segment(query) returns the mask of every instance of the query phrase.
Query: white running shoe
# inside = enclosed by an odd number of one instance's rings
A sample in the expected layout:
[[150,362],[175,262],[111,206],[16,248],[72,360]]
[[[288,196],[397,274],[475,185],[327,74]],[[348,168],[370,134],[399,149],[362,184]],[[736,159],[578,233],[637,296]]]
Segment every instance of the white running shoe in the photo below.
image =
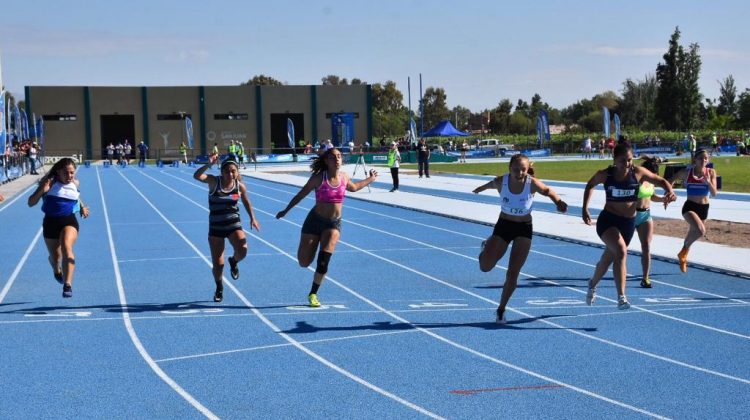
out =
[[499,308],[498,309],[496,312],[496,323],[499,324],[506,324],[507,322],[504,311],[500,311]]
[[592,306],[596,299],[596,288],[588,288],[588,290],[586,296],[586,303],[588,306]]
[[627,296],[621,295],[618,299],[618,309],[623,310],[629,309],[631,306],[626,297]]

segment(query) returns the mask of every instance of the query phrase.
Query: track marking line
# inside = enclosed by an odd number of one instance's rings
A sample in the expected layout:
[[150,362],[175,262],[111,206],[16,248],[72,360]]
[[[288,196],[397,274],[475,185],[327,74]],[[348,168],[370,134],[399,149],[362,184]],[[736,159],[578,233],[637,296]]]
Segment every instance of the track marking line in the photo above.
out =
[[39,229],[29,245],[23,255],[18,262],[14,270],[11,274],[4,287],[0,292],[0,303],[2,303],[7,294],[14,283],[20,271],[25,264],[31,252],[35,246],[42,234],[42,228]]
[[122,319],[128,334],[135,347],[141,356],[152,370],[168,385],[179,395],[202,414],[210,419],[220,419],[214,413],[202,404],[184,389],[165,372],[161,369],[148,352],[143,345],[134,329],[131,321],[126,299],[124,287],[121,276],[109,218],[106,201],[98,168],[95,168],[102,205],[102,211],[104,216],[111,257],[116,279],[118,295],[122,311]]
[[[485,354],[446,338],[423,327],[418,326],[388,310],[329,276],[325,276],[328,280],[354,296],[391,317],[412,327],[432,337],[449,345],[484,359],[539,379],[562,386],[568,389],[609,403],[620,407],[649,416],[662,419],[666,417],[648,411],[604,396],[557,380]],[[246,231],[249,235],[271,247],[283,253],[290,259],[296,262],[296,258],[267,241],[251,232]],[[203,206],[168,186],[153,178],[149,177],[171,191],[202,208]],[[416,271],[393,261],[379,257],[378,258],[416,273]],[[474,295],[479,296],[427,275],[422,274],[441,283]],[[255,211],[271,215],[273,214],[254,206]],[[296,226],[302,226],[285,218],[280,220]],[[353,245],[340,241],[338,241],[359,250],[365,251]],[[368,255],[378,256],[367,251]],[[313,271],[312,267],[308,267],[309,271]]]
[[[431,418],[442,419],[444,418],[428,410],[375,385],[348,371],[316,353],[285,333],[258,310],[254,306],[233,283],[225,279],[225,283],[242,302],[264,323],[275,333],[300,350],[329,368],[377,393],[382,395]],[[141,192],[134,184],[121,173],[120,175],[142,198],[198,255],[202,255],[198,248],[146,197]],[[209,210],[188,197],[146,174],[141,172],[142,175],[148,178],[207,212]],[[282,250],[259,238],[254,233],[246,231],[249,235],[259,239],[278,251],[283,252]],[[203,258],[206,264],[211,268],[212,262],[204,256]]]
[[482,393],[499,392],[515,391],[530,390],[534,390],[557,389],[562,388],[561,386],[552,384],[541,384],[539,385],[521,386],[511,387],[493,388],[485,389],[463,390],[456,390],[448,391],[452,394],[472,396]]

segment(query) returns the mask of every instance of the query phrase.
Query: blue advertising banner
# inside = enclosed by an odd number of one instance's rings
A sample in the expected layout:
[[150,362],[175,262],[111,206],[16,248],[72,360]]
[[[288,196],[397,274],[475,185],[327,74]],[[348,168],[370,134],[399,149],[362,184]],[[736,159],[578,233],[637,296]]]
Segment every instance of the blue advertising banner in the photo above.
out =
[[185,128],[187,136],[188,142],[188,148],[193,150],[194,146],[194,141],[193,126],[192,121],[189,117],[185,117]]
[[287,118],[287,129],[288,145],[294,152],[295,144],[295,133],[293,121],[289,118]]
[[620,120],[619,115],[615,113],[614,116],[615,133],[616,137],[614,138],[619,139],[621,134]]
[[0,153],[5,153],[7,136],[6,127],[6,122],[5,117],[6,119],[5,111],[6,113],[5,98],[5,91],[0,91],[0,145],[3,147],[0,149]]
[[603,107],[602,109],[603,123],[603,132],[605,137],[608,138],[610,137],[610,116],[609,111],[607,107]]
[[335,113],[331,115],[332,129],[332,143],[335,147],[340,148],[345,145],[354,140],[354,113]]
[[551,135],[549,126],[549,122],[548,113],[543,109],[539,109],[539,117],[541,121],[542,126],[543,140],[547,142],[551,142]]

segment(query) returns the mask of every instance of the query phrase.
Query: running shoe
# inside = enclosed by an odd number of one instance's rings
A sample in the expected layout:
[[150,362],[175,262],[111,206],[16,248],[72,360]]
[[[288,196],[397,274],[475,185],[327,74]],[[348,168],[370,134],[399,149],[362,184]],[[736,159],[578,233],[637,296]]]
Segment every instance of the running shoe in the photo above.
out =
[[586,296],[586,303],[588,306],[592,306],[596,299],[596,288],[593,288],[589,287]]
[[71,298],[72,296],[72,286],[68,284],[64,284],[63,287],[62,297],[65,298]]
[[652,285],[650,280],[649,277],[646,277],[642,278],[640,285],[643,288],[652,288]]
[[687,257],[689,250],[689,249],[683,247],[681,251],[677,254],[680,266],[680,270],[684,273],[687,272]]
[[239,270],[237,261],[232,257],[230,256],[228,259],[230,266],[230,272],[232,279],[237,280],[239,277]]
[[623,295],[618,298],[618,305],[617,305],[619,310],[625,310],[630,308],[631,306],[626,297],[626,296]]
[[507,322],[507,320],[505,316],[504,310],[500,310],[500,308],[499,307],[496,311],[496,318],[495,322],[498,324],[506,324]]
[[309,294],[308,297],[309,306],[314,307],[320,307],[321,305],[319,301],[318,302],[317,294]]
[[223,298],[223,288],[217,287],[213,298],[214,302],[222,302]]

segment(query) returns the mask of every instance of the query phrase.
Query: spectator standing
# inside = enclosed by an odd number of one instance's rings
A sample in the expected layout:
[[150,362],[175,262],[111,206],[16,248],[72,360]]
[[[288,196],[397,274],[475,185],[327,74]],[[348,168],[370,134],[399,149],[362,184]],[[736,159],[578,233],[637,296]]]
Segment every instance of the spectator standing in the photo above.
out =
[[149,147],[145,143],[144,141],[141,141],[138,146],[139,152],[140,152],[139,165],[145,165],[148,154]]
[[418,164],[418,168],[419,178],[422,178],[423,174],[426,178],[430,178],[429,171],[429,166],[430,152],[429,148],[424,139],[421,137],[416,147],[417,152]]
[[401,158],[397,143],[392,141],[391,147],[388,153],[387,160],[388,166],[389,166],[393,181],[393,187],[390,192],[398,191],[399,187],[399,166]]

